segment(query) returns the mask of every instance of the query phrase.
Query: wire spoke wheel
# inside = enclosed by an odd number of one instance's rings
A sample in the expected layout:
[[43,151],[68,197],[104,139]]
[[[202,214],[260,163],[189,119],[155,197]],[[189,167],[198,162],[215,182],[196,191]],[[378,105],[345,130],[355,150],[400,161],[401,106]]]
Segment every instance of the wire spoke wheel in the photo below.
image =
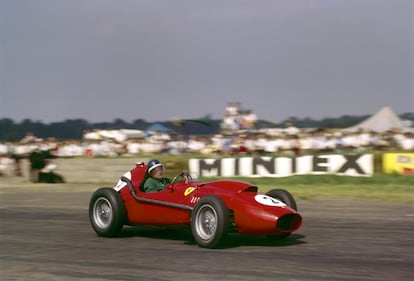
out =
[[100,188],[92,195],[89,206],[89,216],[91,225],[95,231],[99,236],[109,237],[113,237],[117,235],[122,228],[126,220],[126,213],[124,204],[120,196],[114,189],[110,188]]
[[217,230],[217,224],[218,222],[217,213],[211,205],[206,204],[199,209],[196,215],[195,224],[198,233],[203,240],[211,240],[214,236]]
[[113,218],[113,212],[112,207],[108,199],[104,198],[99,198],[95,203],[93,207],[93,216],[94,220],[99,227],[102,228],[108,228]]
[[218,245],[227,233],[229,228],[229,223],[230,219],[229,212],[223,201],[218,196],[209,195],[208,196],[202,197],[195,206],[191,216],[191,227],[194,238],[199,245],[199,246],[207,248],[212,248]]

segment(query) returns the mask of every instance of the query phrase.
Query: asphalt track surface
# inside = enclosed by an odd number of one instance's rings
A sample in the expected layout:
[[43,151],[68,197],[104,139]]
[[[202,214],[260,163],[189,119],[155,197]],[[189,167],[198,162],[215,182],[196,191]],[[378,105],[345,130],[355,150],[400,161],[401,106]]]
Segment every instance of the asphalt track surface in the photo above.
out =
[[298,200],[298,207],[305,220],[302,228],[286,240],[279,241],[266,237],[230,235],[229,242],[219,249],[203,249],[196,245],[188,229],[149,227],[124,228],[120,238],[98,238],[90,226],[88,216],[88,203],[95,186],[82,186],[71,184],[25,184],[7,183],[0,177],[0,280],[154,280],[199,280],[324,280],[328,281],[343,280],[413,280],[414,272],[414,206],[410,204],[341,200]]

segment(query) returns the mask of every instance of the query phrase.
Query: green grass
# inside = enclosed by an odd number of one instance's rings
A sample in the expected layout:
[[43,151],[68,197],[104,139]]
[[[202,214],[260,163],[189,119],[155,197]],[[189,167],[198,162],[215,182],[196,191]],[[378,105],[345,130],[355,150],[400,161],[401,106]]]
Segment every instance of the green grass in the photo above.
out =
[[[390,175],[384,174],[376,170],[375,175],[371,177],[358,177],[327,175],[311,175],[295,176],[283,178],[253,178],[235,177],[231,179],[246,181],[259,187],[259,191],[263,193],[274,188],[282,188],[287,190],[293,194],[296,199],[346,199],[369,200],[393,202],[401,202],[414,203],[414,176]],[[157,158],[166,163],[168,176],[173,176],[180,171],[188,169],[188,158],[197,158],[195,155],[187,156],[179,156],[165,155],[161,154],[150,158]],[[202,177],[202,181],[214,180],[219,178],[212,178]]]

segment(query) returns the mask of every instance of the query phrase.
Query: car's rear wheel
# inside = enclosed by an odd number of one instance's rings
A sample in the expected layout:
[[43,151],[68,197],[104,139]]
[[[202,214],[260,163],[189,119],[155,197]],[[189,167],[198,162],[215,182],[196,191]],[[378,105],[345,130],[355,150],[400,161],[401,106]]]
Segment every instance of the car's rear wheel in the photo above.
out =
[[126,218],[126,213],[124,204],[119,194],[112,188],[100,188],[94,192],[91,198],[89,206],[89,214],[90,222],[97,235],[107,237],[111,237],[115,236],[119,233],[123,226],[125,222]]
[[227,234],[229,227],[229,212],[223,201],[218,197],[210,195],[201,198],[196,205],[191,216],[191,227],[193,235],[197,243],[202,247],[209,248],[213,248],[221,242]]
[[[295,200],[291,193],[286,190],[282,189],[272,189],[265,194],[280,201],[281,201],[291,208],[297,211],[297,205]],[[291,235],[290,231],[285,233],[282,233],[276,234],[269,236],[272,238],[283,239]]]

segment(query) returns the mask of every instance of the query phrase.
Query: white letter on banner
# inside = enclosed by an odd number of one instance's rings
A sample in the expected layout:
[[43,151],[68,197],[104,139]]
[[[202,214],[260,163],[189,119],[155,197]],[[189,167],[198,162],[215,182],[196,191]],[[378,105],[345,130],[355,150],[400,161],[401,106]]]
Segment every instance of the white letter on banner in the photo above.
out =
[[258,177],[274,177],[276,176],[275,165],[275,158],[267,156],[263,157],[253,159],[253,175],[251,176]]
[[[374,172],[373,163],[373,155],[371,154],[366,154],[362,155],[353,155],[354,156],[358,157],[358,158],[354,164],[349,158],[351,158],[352,155],[348,155],[348,161],[344,164],[350,164],[348,168],[342,173],[337,172],[338,175],[357,176],[372,176]],[[339,167],[340,170],[344,167]]]
[[221,173],[221,167],[220,159],[201,159],[199,164],[200,166],[200,176],[213,177],[217,176],[221,176],[220,171]]
[[314,155],[312,159],[312,174],[319,175],[327,174],[327,173],[329,170],[330,159],[330,155]]

